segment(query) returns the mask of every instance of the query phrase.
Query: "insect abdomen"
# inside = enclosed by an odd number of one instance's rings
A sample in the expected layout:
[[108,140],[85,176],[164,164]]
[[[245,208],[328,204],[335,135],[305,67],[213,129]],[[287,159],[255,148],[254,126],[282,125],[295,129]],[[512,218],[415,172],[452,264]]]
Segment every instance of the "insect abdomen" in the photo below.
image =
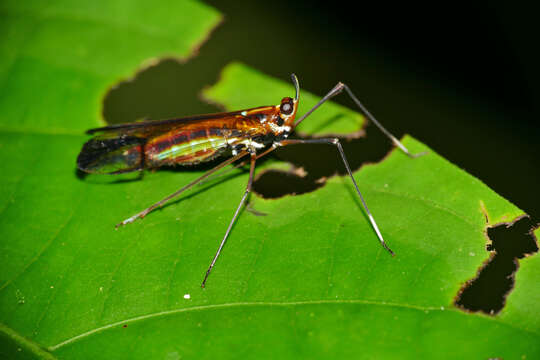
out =
[[173,132],[154,138],[148,142],[145,148],[146,160],[148,166],[153,167],[176,164],[185,165],[196,164],[201,162],[208,161],[220,155],[228,146],[228,139],[212,129],[202,129],[191,131]]

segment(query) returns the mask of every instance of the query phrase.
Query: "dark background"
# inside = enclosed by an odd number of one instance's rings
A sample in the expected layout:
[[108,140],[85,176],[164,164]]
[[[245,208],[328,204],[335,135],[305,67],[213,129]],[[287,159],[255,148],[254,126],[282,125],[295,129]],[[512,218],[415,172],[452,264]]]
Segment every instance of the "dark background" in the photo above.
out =
[[[410,134],[426,144],[453,163],[479,178],[494,190],[530,214],[536,222],[540,220],[540,209],[537,185],[540,172],[537,160],[539,134],[539,58],[535,52],[538,45],[535,11],[510,4],[443,8],[439,5],[387,5],[359,4],[295,1],[250,2],[242,3],[220,0],[210,0],[206,2],[225,14],[224,22],[215,30],[196,56],[183,65],[170,61],[144,71],[133,82],[123,84],[109,94],[104,103],[104,115],[108,122],[123,122],[145,117],[162,118],[218,111],[215,107],[198,100],[197,94],[203,86],[215,83],[223,66],[232,61],[240,61],[267,74],[289,81],[289,74],[294,71],[300,78],[302,87],[322,96],[339,80],[347,83],[376,117],[395,135]],[[335,100],[354,109],[345,95]]]

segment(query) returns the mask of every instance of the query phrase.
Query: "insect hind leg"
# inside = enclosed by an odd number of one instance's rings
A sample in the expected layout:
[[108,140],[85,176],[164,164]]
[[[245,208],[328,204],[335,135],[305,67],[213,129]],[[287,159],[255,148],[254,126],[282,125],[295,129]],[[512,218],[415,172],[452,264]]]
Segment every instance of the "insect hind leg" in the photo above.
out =
[[149,213],[155,209],[162,206],[170,200],[199,183],[203,181],[219,170],[235,161],[240,159],[248,154],[247,150],[242,152],[235,156],[221,163],[201,176],[170,195],[159,201],[155,203],[149,207],[140,212],[117,224],[115,228],[134,222],[136,219],[143,218]]

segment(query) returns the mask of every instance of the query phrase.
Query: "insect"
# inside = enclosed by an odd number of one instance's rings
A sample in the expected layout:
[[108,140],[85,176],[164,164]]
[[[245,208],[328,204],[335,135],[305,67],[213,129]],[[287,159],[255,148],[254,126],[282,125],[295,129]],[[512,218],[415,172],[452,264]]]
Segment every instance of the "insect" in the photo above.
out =
[[252,188],[256,161],[279,147],[300,144],[328,144],[336,147],[356,190],[375,233],[381,244],[390,254],[395,255],[386,244],[380,231],[357,185],[340,142],[338,138],[296,139],[288,139],[297,126],[325,102],[345,90],[366,117],[370,120],[397,146],[408,155],[414,158],[424,153],[411,154],[405,146],[382,126],[362,104],[347,86],[340,82],[333,88],[312,108],[296,120],[300,89],[297,77],[293,73],[291,77],[295,88],[295,98],[284,97],[279,105],[258,107],[238,111],[155,121],[146,121],[106,126],[88,130],[94,137],[84,144],[77,160],[78,169],[90,173],[116,174],[169,165],[192,165],[211,160],[231,152],[231,157],[167,197],[116,225],[117,227],[131,223],[139,218],[144,218],[148,213],[201,182],[223,168],[245,157],[249,157],[250,168],[248,181],[245,190],[200,286],[204,288],[207,280],[231,231],[233,225]]

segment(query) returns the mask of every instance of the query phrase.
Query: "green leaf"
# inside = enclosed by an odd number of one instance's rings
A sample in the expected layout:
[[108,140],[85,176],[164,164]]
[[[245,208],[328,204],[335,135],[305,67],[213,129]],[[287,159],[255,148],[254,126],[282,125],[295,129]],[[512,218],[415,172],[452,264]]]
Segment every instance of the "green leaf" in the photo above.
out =
[[152,64],[157,58],[167,56],[185,57],[190,56],[210,30],[220,21],[220,16],[215,10],[196,1],[164,2],[159,5],[139,0],[93,1],[85,3],[66,1],[7,1],[0,3],[2,22],[0,26],[0,83],[2,87],[0,125],[9,129],[33,131],[80,133],[90,126],[100,125],[101,103],[107,89],[120,80],[129,78],[142,63]]
[[[143,181],[116,182],[114,177],[80,179],[75,173],[75,159],[86,138],[81,130],[98,125],[102,96],[117,80],[131,76],[142,61],[166,54],[187,55],[220,17],[215,11],[198,3],[183,1],[156,8],[145,3],[121,2],[88,3],[87,9],[67,3],[2,3],[0,83],[0,163],[0,354],[7,358],[234,358],[242,357],[323,358],[351,357],[378,358],[490,358],[537,358],[540,354],[538,256],[522,259],[515,286],[502,313],[493,317],[459,311],[451,304],[457,292],[487,258],[485,226],[517,218],[523,212],[491,191],[488,187],[434,153],[412,160],[395,150],[382,163],[362,167],[355,175],[388,243],[398,254],[393,259],[380,247],[347,178],[331,178],[323,188],[309,194],[266,200],[252,196],[255,209],[269,214],[262,218],[243,211],[204,291],[198,286],[246,185],[247,175],[240,170],[204,185],[132,225],[115,231],[113,225],[199,176],[202,172],[162,171],[145,173]],[[278,103],[281,97],[294,95],[293,88],[237,63],[226,68],[221,81],[205,93],[215,101],[239,108]],[[357,130],[363,118],[342,107],[328,103],[302,124],[302,132],[335,133]],[[407,136],[404,143],[414,151],[426,150],[426,146]],[[317,101],[302,90],[302,104]],[[320,151],[335,151],[329,145]]]

